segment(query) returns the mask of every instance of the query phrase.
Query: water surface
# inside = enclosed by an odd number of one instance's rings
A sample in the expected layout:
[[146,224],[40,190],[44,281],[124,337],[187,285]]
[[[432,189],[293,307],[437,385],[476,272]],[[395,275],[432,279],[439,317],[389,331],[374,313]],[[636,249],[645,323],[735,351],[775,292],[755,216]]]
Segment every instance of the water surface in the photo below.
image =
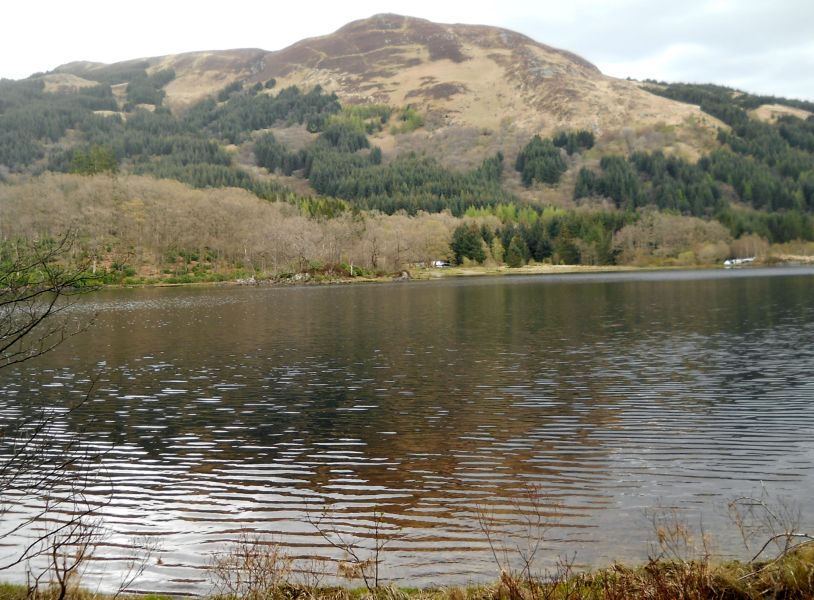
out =
[[[761,491],[798,500],[811,516],[814,505],[814,268],[563,276],[530,276],[324,287],[109,290],[87,297],[76,310],[83,316],[97,315],[93,327],[47,356],[0,376],[0,397],[4,410],[19,409],[34,400],[59,406],[87,392],[90,378],[99,377],[84,411],[66,416],[65,429],[114,447],[104,460],[115,494],[103,513],[111,534],[99,554],[112,560],[122,555],[119,545],[136,533],[160,540],[161,548],[137,588],[173,592],[207,592],[206,566],[212,554],[246,530],[273,538],[296,556],[340,557],[314,525],[325,513],[322,530],[369,544],[376,511],[391,541],[382,557],[386,579],[428,585],[494,579],[497,571],[478,516],[488,515],[496,539],[513,543],[523,539],[530,511],[541,510],[547,524],[540,566],[573,553],[582,566],[645,558],[652,535],[647,510],[657,506],[677,507],[693,524],[700,521],[731,550],[732,531],[724,516],[727,499]],[[90,569],[110,581],[120,562],[105,559]]]

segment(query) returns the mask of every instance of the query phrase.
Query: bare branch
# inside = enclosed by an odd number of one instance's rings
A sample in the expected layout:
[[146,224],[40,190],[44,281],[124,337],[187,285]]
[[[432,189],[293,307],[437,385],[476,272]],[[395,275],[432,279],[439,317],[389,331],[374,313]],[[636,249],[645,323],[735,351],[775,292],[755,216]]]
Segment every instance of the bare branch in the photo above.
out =
[[[84,444],[81,433],[69,433],[67,422],[79,413],[89,400],[95,384],[95,377],[82,401],[61,407],[43,406],[36,410],[37,400],[29,397],[16,416],[4,414],[0,422],[0,540],[7,555],[0,557],[0,571],[28,562],[29,585],[37,585],[44,573],[32,573],[32,559],[48,557],[51,572],[59,571],[56,581],[63,590],[77,568],[73,564],[83,562],[91,548],[77,545],[96,512],[110,501],[110,494],[92,499],[85,492],[105,474],[98,469],[106,452]],[[75,240],[70,233],[59,238],[28,243],[18,242],[0,242],[0,370],[27,361],[48,352],[89,325],[90,320],[79,321],[69,312],[78,295],[92,289],[84,265],[72,263],[70,254]],[[67,545],[80,554],[70,561],[62,554]],[[24,507],[24,511],[15,510],[13,519],[11,507]],[[86,426],[93,422],[81,414]]]
[[335,523],[326,505],[316,520],[312,517],[310,512],[306,511],[305,519],[330,546],[340,551],[348,560],[339,564],[339,571],[342,576],[353,579],[360,578],[369,592],[375,596],[382,586],[380,571],[385,548],[391,543],[396,540],[404,539],[404,535],[385,528],[384,514],[374,506],[371,517],[371,525],[368,529],[372,547],[366,547],[363,543],[343,533]]

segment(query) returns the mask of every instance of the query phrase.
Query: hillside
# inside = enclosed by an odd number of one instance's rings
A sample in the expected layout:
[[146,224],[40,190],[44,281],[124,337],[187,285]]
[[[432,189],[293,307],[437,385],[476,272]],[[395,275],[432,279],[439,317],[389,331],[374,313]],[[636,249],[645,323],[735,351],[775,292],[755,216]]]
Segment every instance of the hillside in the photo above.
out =
[[[193,53],[112,64],[75,62],[21,81],[0,80],[0,211],[3,240],[48,238],[68,228],[82,235],[82,253],[105,267],[108,279],[181,277],[216,278],[256,270],[276,274],[324,269],[390,271],[435,258],[517,266],[530,262],[562,264],[710,264],[731,256],[765,254],[770,244],[804,244],[781,252],[797,255],[814,234],[814,103],[753,95],[715,85],[620,81],[605,76],[584,59],[499,28],[441,24],[396,15],[379,15],[274,53],[256,49]],[[208,207],[190,221],[177,212],[179,198]],[[233,217],[212,205],[220,195],[238,199]],[[249,198],[289,205],[285,210],[258,209]],[[97,215],[97,219],[58,217],[65,212]],[[287,232],[279,243],[270,243],[273,231]],[[151,237],[147,232],[172,231],[176,233]],[[246,223],[240,214],[262,215]],[[177,183],[206,191],[197,195]],[[111,174],[121,187],[104,183]]]
[[374,102],[399,106],[411,103],[446,125],[497,129],[508,122],[521,130],[546,133],[563,128],[593,128],[596,133],[634,123],[680,123],[696,110],[656,100],[630,83],[603,76],[595,66],[573,54],[544,45],[518,33],[493,27],[438,24],[423,20],[393,15],[378,15],[369,19],[351,23],[330,36],[307,40],[267,56],[259,78],[275,77],[283,84],[320,84],[346,102]]
[[[386,14],[348,24],[330,35],[307,39],[274,53],[255,49],[182,54],[109,65],[71,63],[58,68],[55,72],[93,79],[102,73],[144,63],[149,73],[170,69],[177,75],[165,88],[165,104],[177,112],[239,80],[245,87],[275,79],[278,87],[296,85],[307,90],[317,85],[336,94],[343,104],[385,104],[393,106],[411,105],[425,115],[429,131],[421,131],[418,142],[401,141],[412,150],[417,146],[431,148],[451,137],[464,137],[475,142],[472,162],[480,161],[498,144],[511,146],[505,150],[511,157],[519,148],[519,140],[538,133],[547,135],[564,128],[588,128],[597,135],[618,135],[620,131],[674,128],[676,147],[692,156],[705,141],[698,139],[697,125],[712,130],[718,123],[694,107],[659,98],[640,89],[636,83],[604,76],[595,66],[574,54],[547,46],[513,31],[485,26],[436,24],[422,19]],[[472,143],[456,143],[458,151],[472,147]],[[396,147],[394,140],[384,140],[384,149]]]

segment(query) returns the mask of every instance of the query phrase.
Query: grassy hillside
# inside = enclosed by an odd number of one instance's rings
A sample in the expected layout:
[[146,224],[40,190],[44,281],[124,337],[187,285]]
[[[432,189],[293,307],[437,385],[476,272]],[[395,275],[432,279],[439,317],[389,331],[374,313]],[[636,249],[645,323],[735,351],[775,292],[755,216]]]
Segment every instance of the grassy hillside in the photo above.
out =
[[[584,81],[605,81],[596,69],[573,55],[545,47],[518,35],[490,29],[442,26],[387,15],[349,25],[330,37],[302,42],[262,63],[242,79],[221,78],[223,86],[179,111],[166,106],[168,96],[181,71],[186,81],[201,70],[227,72],[248,60],[259,60],[263,51],[234,51],[225,59],[188,55],[107,65],[76,63],[49,74],[21,81],[0,80],[0,198],[4,198],[4,240],[41,234],[23,224],[34,223],[57,236],[59,227],[79,228],[98,247],[111,227],[91,230],[85,221],[61,220],[47,213],[34,215],[36,203],[16,201],[21,195],[42,194],[46,205],[77,203],[77,190],[113,181],[112,197],[94,196],[100,214],[117,210],[108,202],[144,201],[125,192],[134,182],[163,199],[153,205],[153,220],[183,221],[167,198],[192,198],[189,188],[148,182],[133,175],[173,180],[204,191],[206,198],[222,197],[225,206],[237,192],[213,193],[214,189],[240,188],[247,193],[239,197],[289,204],[251,218],[257,231],[282,226],[281,216],[303,218],[322,237],[331,226],[343,231],[331,255],[306,244],[297,262],[290,256],[262,262],[264,273],[306,267],[310,260],[320,264],[350,262],[372,269],[400,269],[411,264],[449,256],[461,261],[505,263],[518,267],[530,261],[578,264],[704,264],[778,244],[814,241],[814,103],[754,96],[714,85],[647,83],[636,93],[658,99],[683,121],[605,130],[596,126],[578,127],[590,111],[577,100],[568,106],[566,125],[547,135],[443,124],[422,97],[450,95],[470,103],[461,115],[496,109],[464,83],[458,89],[443,83],[454,73],[464,77],[476,51],[500,44],[554,72],[569,65]],[[313,49],[331,50],[332,64],[367,79],[380,77],[383,63],[404,68],[405,48],[416,42],[429,53],[427,60],[407,60],[417,68],[450,70],[426,80],[409,104],[343,103],[338,94],[319,87],[281,86],[308,67],[316,73],[327,64],[311,65]],[[233,249],[216,251],[212,269],[253,270],[270,234],[256,239],[226,229],[205,243],[175,234],[176,248],[123,233],[108,245],[141,255],[136,271],[150,277],[176,272],[167,253],[207,256],[240,237],[243,257]],[[368,223],[399,217],[412,225],[443,213],[445,242],[412,245],[417,251],[383,259],[381,248],[359,249]],[[384,57],[375,53],[385,32],[403,44]],[[344,54],[350,44],[365,39],[370,50],[361,58]],[[233,221],[212,203],[199,217]],[[402,234],[391,232],[381,238],[385,246]],[[73,204],[68,214],[79,215],[88,207]],[[446,32],[443,45],[432,33]],[[558,85],[573,85],[575,80],[561,78]],[[525,86],[550,84],[523,79]],[[73,174],[63,180],[47,173]]]
[[[411,105],[427,116],[432,131],[444,138],[449,130],[475,133],[473,139],[490,146],[499,142],[504,145],[517,133],[527,138],[535,134],[550,135],[562,128],[589,128],[602,135],[628,128],[650,130],[662,127],[676,128],[676,148],[694,147],[693,132],[699,123],[710,132],[716,121],[705,117],[696,107],[684,105],[643,92],[635,83],[604,76],[594,65],[568,51],[550,47],[512,31],[493,27],[441,24],[401,15],[383,14],[351,23],[328,35],[304,40],[274,53],[255,49],[180,54],[110,65],[71,63],[56,70],[61,74],[96,80],[110,71],[145,67],[149,73],[172,70],[177,76],[164,87],[166,106],[179,112],[237,81],[248,87],[276,80],[278,87],[322,88],[336,95],[343,104],[385,104],[393,106]],[[489,148],[482,154],[479,143],[469,144],[458,155],[467,159],[467,166],[475,166],[497,150]],[[503,150],[511,157],[519,148],[519,143]],[[403,141],[390,138],[386,143],[398,145]]]

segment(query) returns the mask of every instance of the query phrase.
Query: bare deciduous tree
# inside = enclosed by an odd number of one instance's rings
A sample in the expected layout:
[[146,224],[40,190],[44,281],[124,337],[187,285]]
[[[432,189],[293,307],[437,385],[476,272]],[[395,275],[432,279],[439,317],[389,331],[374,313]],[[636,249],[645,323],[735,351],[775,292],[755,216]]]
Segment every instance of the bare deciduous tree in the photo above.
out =
[[292,560],[278,544],[265,541],[258,536],[243,531],[239,538],[223,552],[213,555],[209,569],[217,596],[250,600],[261,600],[271,596],[275,590],[286,583],[292,570]]
[[391,543],[405,537],[385,522],[383,513],[374,507],[368,524],[362,532],[354,532],[346,525],[341,523],[335,514],[332,514],[329,507],[325,507],[318,517],[314,518],[310,513],[306,513],[306,520],[330,546],[342,552],[343,558],[338,564],[338,575],[348,579],[361,579],[368,591],[375,597],[382,589],[382,578],[381,569],[386,547]]
[[[67,424],[87,400],[88,396],[74,405],[56,406],[41,405],[31,397],[4,407],[0,418],[0,571],[25,564],[30,586],[36,587],[46,575],[65,593],[80,563],[86,559],[95,544],[96,529],[92,515],[105,500],[90,499],[86,493],[98,478],[96,468],[101,457],[100,451],[84,446],[78,435],[71,432]],[[68,310],[78,294],[89,289],[85,267],[72,261],[73,239],[69,234],[57,238],[28,243],[12,241],[0,242],[0,369],[6,369],[42,355],[88,326],[88,320],[76,321]]]
[[87,289],[88,279],[84,266],[66,268],[65,259],[73,247],[73,239],[69,234],[58,239],[30,243],[13,241],[3,243],[0,247],[0,369],[28,360],[51,350],[70,336],[82,330],[87,323],[77,325],[63,316],[75,295]]

